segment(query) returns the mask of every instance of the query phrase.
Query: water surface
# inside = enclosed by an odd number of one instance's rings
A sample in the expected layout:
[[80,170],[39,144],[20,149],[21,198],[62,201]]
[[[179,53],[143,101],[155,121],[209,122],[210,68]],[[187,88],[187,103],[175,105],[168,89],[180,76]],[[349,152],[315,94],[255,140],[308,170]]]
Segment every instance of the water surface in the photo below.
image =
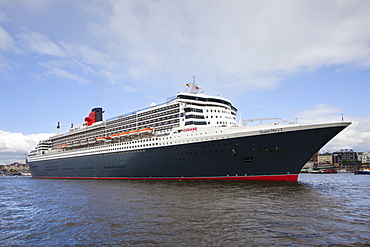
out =
[[347,174],[300,174],[298,182],[244,182],[190,181],[136,181],[102,180],[37,179],[22,177],[0,177],[0,184],[2,188],[0,195],[0,242],[2,246],[135,246],[268,246],[272,245],[281,246],[335,245],[349,246],[370,244],[370,176]]

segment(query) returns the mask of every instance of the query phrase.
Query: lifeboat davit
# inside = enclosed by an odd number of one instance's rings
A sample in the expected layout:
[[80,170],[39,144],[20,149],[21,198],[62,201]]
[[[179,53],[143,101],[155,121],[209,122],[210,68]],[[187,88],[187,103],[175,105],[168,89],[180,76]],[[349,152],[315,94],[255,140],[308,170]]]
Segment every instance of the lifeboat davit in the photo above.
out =
[[106,142],[110,142],[111,141],[111,137],[110,136],[106,136],[104,137],[100,137],[96,138],[96,141],[100,142],[104,142],[102,141]]
[[128,138],[129,137],[128,133],[130,132],[121,132],[119,135],[120,138],[125,139],[123,138]]

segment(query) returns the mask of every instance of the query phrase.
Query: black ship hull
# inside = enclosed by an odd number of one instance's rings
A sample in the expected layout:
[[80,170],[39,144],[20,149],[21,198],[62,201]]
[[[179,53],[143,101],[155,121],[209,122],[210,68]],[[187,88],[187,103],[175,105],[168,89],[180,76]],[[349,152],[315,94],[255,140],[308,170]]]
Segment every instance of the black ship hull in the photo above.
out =
[[348,125],[291,131],[217,140],[142,149],[81,157],[29,162],[31,173],[34,178],[120,179],[171,179],[194,180],[259,180],[282,181],[297,181],[299,172],[306,162],[324,145]]

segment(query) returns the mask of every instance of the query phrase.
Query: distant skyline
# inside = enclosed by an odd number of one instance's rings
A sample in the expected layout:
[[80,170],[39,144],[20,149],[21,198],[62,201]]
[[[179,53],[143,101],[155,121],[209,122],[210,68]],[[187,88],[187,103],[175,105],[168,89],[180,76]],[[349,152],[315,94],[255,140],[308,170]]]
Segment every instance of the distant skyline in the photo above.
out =
[[55,133],[57,122],[61,122],[61,131],[66,132],[72,123],[80,125],[93,107],[103,106],[105,119],[150,106],[151,102],[161,103],[178,92],[185,90],[185,84],[191,82],[194,74],[199,85],[206,94],[219,95],[232,101],[238,109],[238,118],[278,117],[303,124],[342,120],[353,121],[351,125],[322,149],[331,152],[347,148],[362,151],[370,151],[370,1],[363,0],[291,1],[250,1],[246,0],[224,1],[180,1],[108,0],[104,1],[0,0],[0,101],[1,105],[0,128],[0,164],[8,164],[24,160],[25,155],[40,141]]

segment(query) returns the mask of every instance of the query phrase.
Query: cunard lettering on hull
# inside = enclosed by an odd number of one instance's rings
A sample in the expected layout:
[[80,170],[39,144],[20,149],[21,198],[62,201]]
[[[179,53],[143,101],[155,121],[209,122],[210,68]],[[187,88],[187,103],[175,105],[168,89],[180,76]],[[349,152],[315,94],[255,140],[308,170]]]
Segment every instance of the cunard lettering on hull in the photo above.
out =
[[195,127],[191,128],[183,129],[182,132],[195,131],[197,130],[197,127]]
[[337,122],[322,124],[301,125],[278,121],[271,123],[250,126],[236,123],[237,108],[228,100],[224,98],[200,93],[198,86],[194,79],[193,83],[187,84],[189,90],[178,94],[164,103],[104,120],[102,107],[93,108],[82,124],[71,127],[67,133],[60,133],[58,124],[56,135],[40,142],[36,148],[29,153],[28,160],[32,176],[36,178],[112,179],[130,179],[239,180],[296,181],[300,170],[309,158],[337,134],[349,125],[349,122]]

